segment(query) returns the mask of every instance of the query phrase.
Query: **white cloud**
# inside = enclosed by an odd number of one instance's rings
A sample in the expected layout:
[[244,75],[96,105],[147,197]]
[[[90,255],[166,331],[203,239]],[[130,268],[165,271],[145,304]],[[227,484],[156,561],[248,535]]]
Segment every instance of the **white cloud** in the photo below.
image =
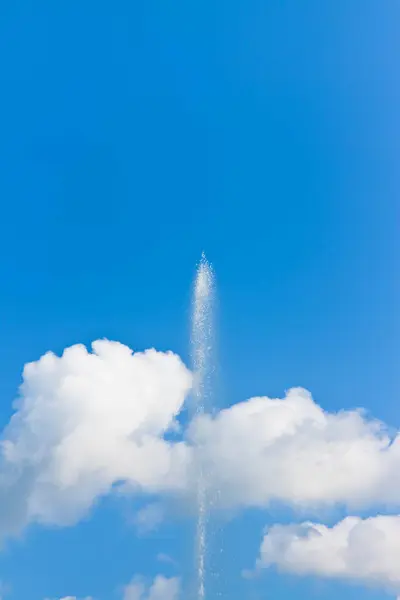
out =
[[[66,349],[60,358],[49,352],[39,360],[25,366],[16,412],[3,433],[0,445],[0,535],[16,532],[31,521],[64,525],[73,524],[89,510],[97,498],[110,492],[114,484],[125,483],[129,489],[152,494],[174,494],[190,496],[193,492],[197,460],[202,462],[210,486],[222,507],[265,506],[274,499],[299,508],[316,508],[337,503],[362,508],[379,504],[400,506],[400,438],[390,436],[385,426],[358,411],[326,412],[315,403],[308,391],[298,388],[289,390],[283,399],[257,397],[235,405],[212,416],[201,416],[192,422],[182,442],[166,442],[164,433],[177,429],[176,419],[191,385],[191,375],[177,355],[150,350],[135,354],[125,345],[104,340],[94,342],[90,353],[81,344]],[[319,524],[271,528],[263,540],[258,567],[274,564],[294,573],[347,578],[381,585],[390,589],[400,587],[400,517],[348,518],[331,529]],[[124,600],[177,600],[180,580],[158,576],[150,586],[135,578],[126,588]],[[135,522],[141,528],[156,525],[162,515],[162,506],[157,500],[136,515]],[[61,600],[76,600],[73,596]]]
[[[74,596],[70,596],[62,598],[59,600],[78,600],[78,598]],[[83,599],[81,600],[93,600],[92,597],[87,597]]]
[[[209,485],[222,507],[231,508],[254,506],[263,507],[276,500],[303,509],[339,504],[365,508],[380,504],[400,506],[400,436],[392,436],[381,422],[367,418],[361,411],[324,412],[302,388],[290,389],[283,399],[257,397],[235,405],[212,416],[201,416],[191,423],[183,442],[166,442],[164,433],[177,430],[177,418],[191,385],[191,375],[177,355],[150,350],[135,354],[125,345],[104,340],[94,342],[90,353],[81,344],[66,349],[60,358],[50,353],[25,366],[15,414],[3,433],[0,445],[0,535],[17,532],[31,521],[64,525],[75,523],[88,511],[96,500],[121,482],[137,492],[192,496],[197,461],[202,461]],[[271,527],[263,539],[257,568],[274,565],[281,570],[298,574],[347,579],[381,587],[400,593],[400,516],[380,516],[366,519],[350,516],[331,528],[315,523]],[[148,586],[144,580],[135,578],[125,589],[123,600],[178,600],[180,579],[160,576]],[[163,516],[163,505],[157,499],[135,514],[135,523],[142,532],[158,525]],[[70,595],[59,600],[78,600]],[[158,560],[169,561],[163,554]]]
[[178,600],[180,589],[180,581],[178,577],[168,578],[161,575],[158,575],[150,586],[147,586],[141,578],[134,578],[130,584],[124,588],[123,600]]
[[174,566],[177,566],[177,564],[175,560],[169,555],[164,553],[159,553],[157,556],[157,560],[160,562]]
[[264,568],[274,565],[281,571],[294,573],[300,575],[311,575],[330,578],[350,579],[366,585],[376,585],[391,591],[400,592],[400,516],[379,516],[366,519],[355,517],[348,517],[331,528],[324,525],[307,522],[300,525],[275,525],[268,530],[262,542],[257,567]]
[[17,530],[31,520],[47,523],[66,524],[74,523],[90,508],[96,498],[110,491],[112,485],[125,480],[140,490],[151,492],[179,490],[184,483],[188,449],[181,443],[170,444],[162,439],[164,434],[173,424],[191,384],[191,375],[177,356],[171,353],[161,353],[154,350],[133,354],[129,348],[121,344],[104,340],[93,342],[91,354],[84,346],[78,345],[66,349],[60,358],[49,352],[39,360],[25,366],[16,413],[3,434],[0,476],[0,490],[3,501],[0,520],[0,532]]
[[[162,438],[168,430],[176,429],[176,419],[191,385],[191,375],[177,355],[149,350],[143,353],[134,353],[124,345],[103,340],[94,342],[92,353],[80,345],[67,348],[60,358],[49,352],[39,360],[25,366],[20,394],[15,414],[2,436],[0,470],[0,534],[16,532],[31,521],[66,525],[74,523],[91,508],[96,499],[109,492],[115,484],[125,483],[129,489],[152,494],[192,495],[195,488],[196,462],[203,462],[211,490],[217,491],[218,501],[225,507],[267,506],[274,499],[306,510],[339,503],[352,507],[366,507],[377,504],[400,505],[400,482],[397,477],[400,466],[400,437],[392,439],[383,425],[356,411],[328,413],[316,404],[308,392],[299,388],[289,390],[283,399],[257,397],[235,405],[212,416],[203,416],[195,420],[186,433],[186,442],[167,442]],[[160,504],[156,503],[137,515],[136,522],[140,527],[160,519]]]
[[220,502],[225,506],[266,506],[272,499],[302,508],[315,508],[336,503],[343,503],[350,507],[360,507],[382,502],[395,505],[400,503],[400,481],[397,476],[400,466],[400,438],[391,439],[383,425],[375,420],[369,420],[359,411],[344,411],[336,414],[324,412],[312,399],[311,395],[304,389],[291,389],[283,399],[253,398],[222,411],[213,418],[205,415],[193,423],[189,435],[197,447],[212,486],[219,491]]
[[[180,593],[180,579],[176,577],[167,578],[162,575],[157,575],[151,583],[148,582],[143,578],[139,576],[134,577],[130,583],[122,589],[122,600],[178,600]],[[58,599],[61,600],[79,600],[76,596],[68,596]],[[95,600],[91,597],[87,597],[80,600]]]
[[[65,597],[59,599],[61,600],[80,600],[77,597],[73,596],[69,596]],[[86,597],[81,600],[93,600],[93,598],[91,597]]]
[[164,511],[163,506],[159,503],[154,502],[147,505],[143,508],[137,511],[134,517],[134,524],[135,524],[139,534],[144,534],[154,530],[160,525],[164,518]]

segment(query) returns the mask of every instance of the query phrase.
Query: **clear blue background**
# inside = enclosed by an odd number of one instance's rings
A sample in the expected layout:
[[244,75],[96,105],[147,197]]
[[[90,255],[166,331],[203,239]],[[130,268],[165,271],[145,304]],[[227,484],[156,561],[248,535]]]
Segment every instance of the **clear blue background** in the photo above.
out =
[[[318,402],[329,410],[364,406],[393,426],[399,426],[398,395],[399,218],[400,82],[399,3],[388,0],[259,0],[147,1],[3,0],[0,9],[0,187],[2,212],[0,222],[0,361],[1,423],[7,423],[23,365],[49,349],[60,353],[65,346],[106,336],[140,349],[151,346],[187,354],[190,285],[195,264],[203,248],[217,270],[219,298],[220,404],[226,405],[256,394],[278,395],[293,384],[309,387]],[[148,539],[137,540],[126,520],[131,507],[108,501],[86,522],[74,529],[54,531],[33,528],[22,541],[9,544],[0,559],[0,579],[10,586],[13,600],[89,594],[103,600],[117,597],[116,588],[137,572],[150,574],[169,569],[154,560],[159,550],[181,558],[182,571],[189,571],[183,523],[170,523]],[[223,583],[231,599],[256,598],[382,598],[379,594],[346,586],[267,575],[259,583],[240,582],[240,570],[252,564],[267,515],[251,515],[228,526]]]

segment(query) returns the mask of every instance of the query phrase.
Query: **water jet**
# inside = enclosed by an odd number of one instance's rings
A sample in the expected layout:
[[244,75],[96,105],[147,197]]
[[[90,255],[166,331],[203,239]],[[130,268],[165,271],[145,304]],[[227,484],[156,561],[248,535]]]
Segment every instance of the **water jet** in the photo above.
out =
[[[213,342],[213,311],[214,289],[214,273],[212,267],[203,253],[197,269],[193,290],[192,307],[191,340],[191,352],[192,370],[194,378],[191,409],[191,418],[197,418],[209,411],[211,407],[211,378],[214,366],[212,358]],[[196,600],[204,600],[206,593],[206,563],[207,541],[207,524],[209,504],[206,473],[200,458],[197,464],[197,471],[196,475],[197,485],[196,491],[197,507],[196,542],[196,572],[197,584]]]

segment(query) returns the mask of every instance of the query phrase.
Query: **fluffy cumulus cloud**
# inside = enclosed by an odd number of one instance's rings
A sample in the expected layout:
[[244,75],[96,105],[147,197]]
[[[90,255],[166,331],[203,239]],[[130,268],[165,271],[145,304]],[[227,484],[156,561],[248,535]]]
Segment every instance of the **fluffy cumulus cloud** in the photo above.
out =
[[[290,389],[283,398],[257,397],[235,405],[212,416],[203,415],[195,419],[182,434],[180,440],[167,441],[166,433],[177,428],[177,417],[191,388],[192,376],[177,355],[151,350],[135,353],[122,344],[104,340],[94,342],[90,351],[80,344],[69,348],[59,357],[51,353],[24,367],[23,380],[13,417],[3,433],[0,445],[0,535],[15,533],[32,521],[64,525],[73,524],[91,508],[96,499],[110,492],[116,484],[125,484],[133,491],[151,494],[151,504],[137,514],[135,523],[144,531],[157,523],[163,515],[162,496],[192,497],[198,464],[202,464],[210,490],[217,490],[220,508],[264,507],[274,500],[304,509],[340,504],[352,509],[371,507],[384,503],[389,506],[400,506],[400,436],[391,436],[383,423],[368,418],[360,411],[325,412],[302,388]],[[262,544],[259,566],[271,564],[297,572],[349,578],[395,587],[400,583],[399,564],[400,517],[378,517],[364,521],[350,517],[331,529],[318,525],[270,529]],[[149,587],[136,579],[125,590],[125,600],[176,600],[179,582],[160,577]]]
[[180,589],[180,579],[175,577],[169,578],[160,575],[156,577],[151,585],[146,585],[146,582],[139,578],[134,578],[130,584],[125,587],[123,596],[123,600],[178,600]]
[[257,567],[261,568],[275,566],[282,571],[303,575],[313,575],[322,577],[348,579],[370,585],[376,585],[391,591],[400,591],[400,516],[379,516],[366,519],[350,516],[332,527],[308,522],[301,525],[272,526],[266,533],[262,542]]
[[25,366],[16,412],[3,433],[1,446],[0,491],[3,503],[0,520],[0,532],[17,530],[30,521],[63,524],[73,523],[89,509],[97,497],[105,494],[118,482],[127,481],[139,490],[152,493],[159,492],[179,491],[186,479],[187,449],[183,444],[166,442],[163,436],[174,424],[191,384],[191,375],[176,355],[149,350],[143,353],[134,353],[124,345],[103,340],[94,342],[90,353],[80,344],[67,349],[60,358],[49,352],[39,360]]
[[[66,597],[61,598],[58,600],[94,600],[91,596],[89,597],[82,598],[78,598],[75,596],[68,596]],[[47,600],[51,600],[49,599],[44,599]]]
[[[69,596],[65,597],[60,599],[61,600],[80,600],[77,597],[73,596]],[[91,597],[87,597],[82,599],[81,600],[89,600],[93,600],[93,598]]]
[[[121,344],[104,340],[93,342],[91,353],[81,344],[66,349],[60,358],[50,352],[37,361],[26,365],[15,414],[3,433],[1,445],[0,490],[3,503],[0,519],[0,533],[15,531],[31,521],[61,524],[73,524],[90,508],[97,498],[109,492],[115,484],[123,482],[140,492],[191,496],[198,461],[206,466],[210,488],[218,491],[219,502],[228,507],[265,506],[274,500],[306,508],[339,503],[354,507],[383,503],[400,504],[400,484],[396,484],[400,460],[400,444],[398,436],[392,439],[380,422],[367,419],[362,413],[355,411],[328,413],[315,403],[309,393],[302,389],[290,389],[283,399],[257,397],[235,405],[212,416],[203,416],[195,420],[184,433],[181,441],[167,442],[164,437],[166,432],[176,426],[176,419],[191,385],[191,374],[176,355],[152,350],[137,354]],[[143,526],[161,511],[158,503],[137,516],[139,526]]]
[[328,413],[315,403],[307,390],[290,389],[283,399],[253,398],[222,411],[214,417],[204,416],[192,424],[190,436],[205,464],[212,486],[218,489],[221,503],[232,506],[266,506],[270,501],[275,500],[303,508],[311,508],[338,503],[353,507],[361,507],[383,502],[394,505],[400,503],[400,484],[397,475],[400,465],[400,437],[391,438],[386,429],[379,421],[367,419],[360,411],[345,411],[337,413]]

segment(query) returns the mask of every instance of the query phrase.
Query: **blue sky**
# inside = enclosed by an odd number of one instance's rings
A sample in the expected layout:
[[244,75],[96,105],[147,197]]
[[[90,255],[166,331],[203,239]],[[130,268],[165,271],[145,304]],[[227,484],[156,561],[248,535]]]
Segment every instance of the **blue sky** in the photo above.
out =
[[[138,351],[150,348],[175,351],[187,363],[191,284],[202,249],[216,269],[218,294],[218,403],[221,409],[254,396],[282,397],[294,385],[309,389],[318,405],[331,412],[362,407],[395,429],[399,428],[398,389],[399,288],[397,273],[399,250],[399,56],[398,23],[400,9],[395,2],[260,0],[109,2],[15,1],[2,4],[0,21],[1,83],[0,187],[2,198],[0,279],[1,283],[0,414],[2,428],[9,423],[24,364],[39,359],[48,349],[60,355],[65,347],[102,338],[117,340]],[[159,573],[190,579],[193,523],[171,507],[157,530],[139,535],[132,521],[143,498],[108,495],[72,527],[28,525],[19,538],[7,539],[0,557],[0,579],[10,600],[93,596],[100,600],[121,598],[121,588],[137,574],[152,578]],[[384,600],[387,592],[324,578],[279,575],[268,568],[257,580],[243,580],[241,570],[254,567],[265,525],[303,520],[284,506],[243,510],[225,524],[218,563],[221,590],[232,598],[330,598]],[[348,513],[333,506],[317,519],[332,525]],[[156,559],[159,552],[175,558],[176,566]],[[377,514],[374,506],[356,514]]]

